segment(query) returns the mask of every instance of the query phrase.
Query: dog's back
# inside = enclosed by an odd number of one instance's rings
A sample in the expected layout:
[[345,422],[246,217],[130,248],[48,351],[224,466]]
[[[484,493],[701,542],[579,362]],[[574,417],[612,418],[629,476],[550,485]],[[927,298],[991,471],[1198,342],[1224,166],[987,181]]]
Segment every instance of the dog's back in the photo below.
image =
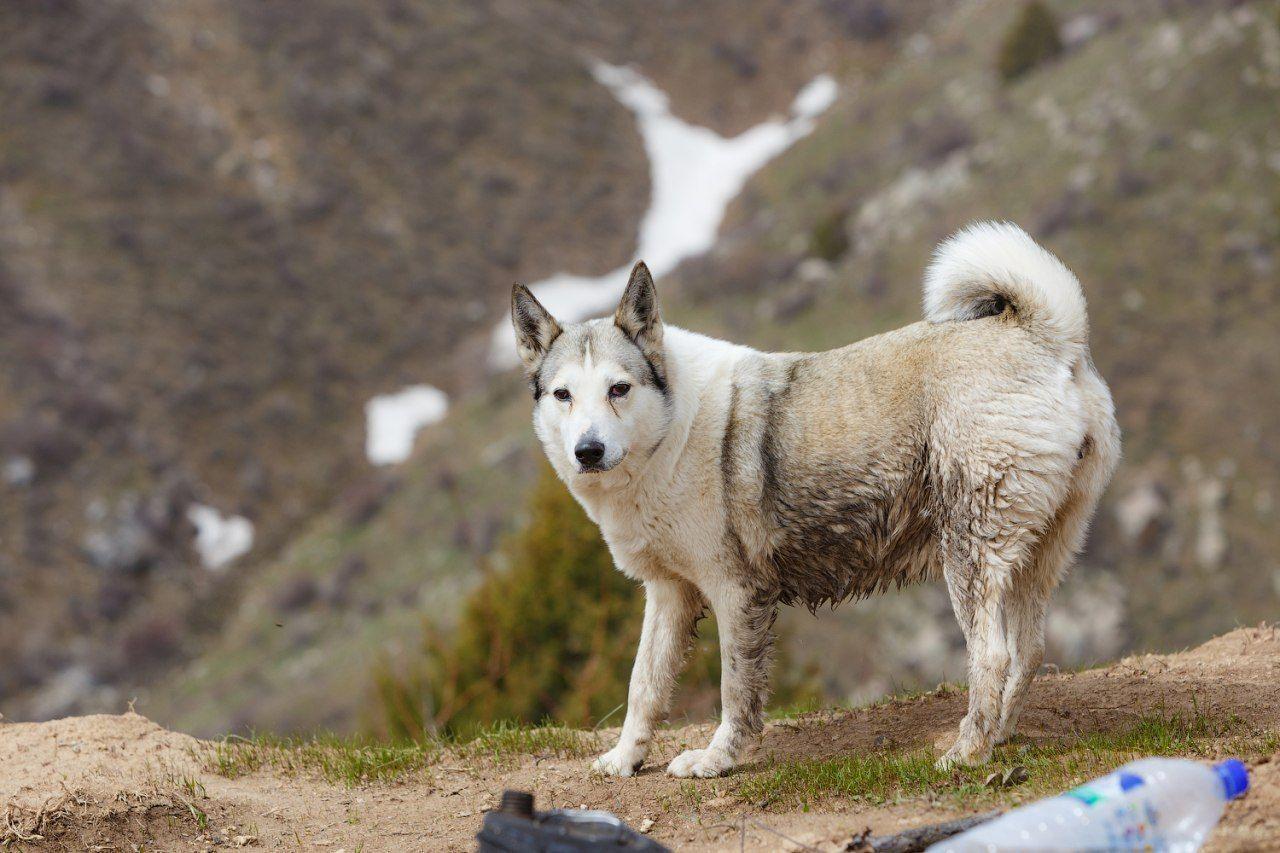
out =
[[1016,228],[988,225],[965,232],[941,247],[926,282],[926,321],[825,353],[762,355],[742,359],[735,373],[722,462],[730,522],[759,583],[774,584],[782,602],[801,602],[812,608],[927,578],[942,570],[942,526],[961,524],[975,512],[963,492],[1011,472],[1020,486],[1009,510],[1029,525],[1028,535],[1046,534],[1076,481],[1106,480],[1118,454],[1118,438],[1109,395],[1088,359],[1083,296],[1073,275]]

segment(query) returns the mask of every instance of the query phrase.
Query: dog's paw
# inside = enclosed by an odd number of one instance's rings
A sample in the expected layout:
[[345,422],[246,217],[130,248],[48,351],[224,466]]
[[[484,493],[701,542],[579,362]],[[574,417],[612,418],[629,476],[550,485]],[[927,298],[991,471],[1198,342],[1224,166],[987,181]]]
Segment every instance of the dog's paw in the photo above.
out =
[[633,776],[641,767],[646,756],[645,750],[638,747],[620,745],[600,756],[592,762],[590,771],[608,776],[627,777]]
[[990,747],[985,748],[966,742],[961,738],[934,764],[938,770],[948,770],[958,766],[974,766],[988,762],[992,751]]
[[710,778],[724,775],[733,769],[734,761],[727,753],[719,749],[694,749],[683,752],[672,761],[667,768],[668,775],[679,778]]

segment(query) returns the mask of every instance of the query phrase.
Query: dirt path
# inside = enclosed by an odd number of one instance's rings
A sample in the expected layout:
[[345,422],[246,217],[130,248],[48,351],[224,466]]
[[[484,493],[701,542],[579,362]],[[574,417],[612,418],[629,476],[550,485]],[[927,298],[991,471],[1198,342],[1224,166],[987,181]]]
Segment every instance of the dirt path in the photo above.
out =
[[[912,798],[880,807],[839,799],[813,803],[809,811],[761,810],[730,793],[772,759],[821,758],[894,747],[935,745],[952,732],[963,710],[964,694],[952,690],[851,711],[819,712],[769,726],[755,760],[729,779],[691,782],[668,779],[659,769],[686,744],[695,744],[710,736],[709,724],[670,730],[661,741],[653,768],[628,781],[588,777],[587,760],[526,756],[500,765],[447,760],[404,781],[347,788],[303,775],[292,777],[260,771],[231,780],[211,773],[200,757],[208,746],[131,714],[0,726],[0,799],[7,805],[0,835],[18,849],[128,849],[205,850],[233,848],[359,850],[474,850],[474,832],[505,786],[534,790],[541,806],[605,808],[636,826],[652,821],[650,834],[680,850],[737,849],[745,825],[746,849],[771,850],[788,846],[777,833],[818,849],[834,850],[866,826],[879,834],[965,813],[955,801]],[[1121,729],[1142,714],[1207,712],[1233,717],[1255,730],[1280,731],[1280,635],[1275,628],[1240,629],[1180,655],[1130,657],[1103,669],[1041,677],[1034,688],[1022,729],[1031,741]],[[1265,756],[1252,762],[1253,790],[1233,805],[1210,843],[1214,850],[1280,850],[1280,763]]]

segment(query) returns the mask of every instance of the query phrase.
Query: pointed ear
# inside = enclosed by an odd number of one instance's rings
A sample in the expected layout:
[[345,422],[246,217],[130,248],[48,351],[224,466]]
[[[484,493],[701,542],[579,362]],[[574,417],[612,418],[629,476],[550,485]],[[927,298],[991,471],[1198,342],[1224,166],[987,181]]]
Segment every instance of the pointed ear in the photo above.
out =
[[518,353],[527,373],[533,375],[552,344],[561,332],[560,326],[525,286],[517,283],[513,287],[511,309],[512,321],[515,333]]
[[656,336],[656,343],[660,343],[662,333],[655,286],[651,275],[646,265],[641,261],[634,266],[628,283],[614,317],[615,323],[627,336],[642,346],[640,338]]
[[642,260],[633,267],[630,279],[614,317],[615,325],[639,347],[653,369],[655,380],[660,387],[665,387],[666,378],[663,354],[663,325],[660,317],[655,286],[649,270]]

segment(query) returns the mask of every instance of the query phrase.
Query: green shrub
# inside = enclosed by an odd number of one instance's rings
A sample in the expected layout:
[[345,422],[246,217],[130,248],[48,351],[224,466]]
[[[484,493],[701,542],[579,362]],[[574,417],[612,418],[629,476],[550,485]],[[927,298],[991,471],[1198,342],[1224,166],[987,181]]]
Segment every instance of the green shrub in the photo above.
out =
[[[467,603],[455,633],[448,641],[428,626],[420,655],[396,665],[386,660],[374,672],[379,734],[399,740],[416,740],[426,733],[466,734],[500,720],[535,724],[550,719],[569,725],[590,727],[609,715],[611,725],[620,725],[623,713],[610,714],[624,701],[642,619],[642,589],[615,569],[597,529],[549,468],[532,491],[528,525],[505,544],[507,570],[489,569]],[[706,619],[699,623],[699,636],[684,678],[701,694],[691,705],[708,712],[718,694],[719,660],[713,621]],[[776,700],[793,703],[813,695],[807,673],[783,681]]]
[[846,253],[851,246],[846,229],[847,209],[837,208],[820,219],[814,226],[810,236],[809,254],[833,263]]
[[997,70],[1002,80],[1011,81],[1022,76],[1037,66],[1058,55],[1062,50],[1057,21],[1047,6],[1038,0],[1033,0],[1023,7],[1021,15],[1006,33],[1001,43],[997,60]]

